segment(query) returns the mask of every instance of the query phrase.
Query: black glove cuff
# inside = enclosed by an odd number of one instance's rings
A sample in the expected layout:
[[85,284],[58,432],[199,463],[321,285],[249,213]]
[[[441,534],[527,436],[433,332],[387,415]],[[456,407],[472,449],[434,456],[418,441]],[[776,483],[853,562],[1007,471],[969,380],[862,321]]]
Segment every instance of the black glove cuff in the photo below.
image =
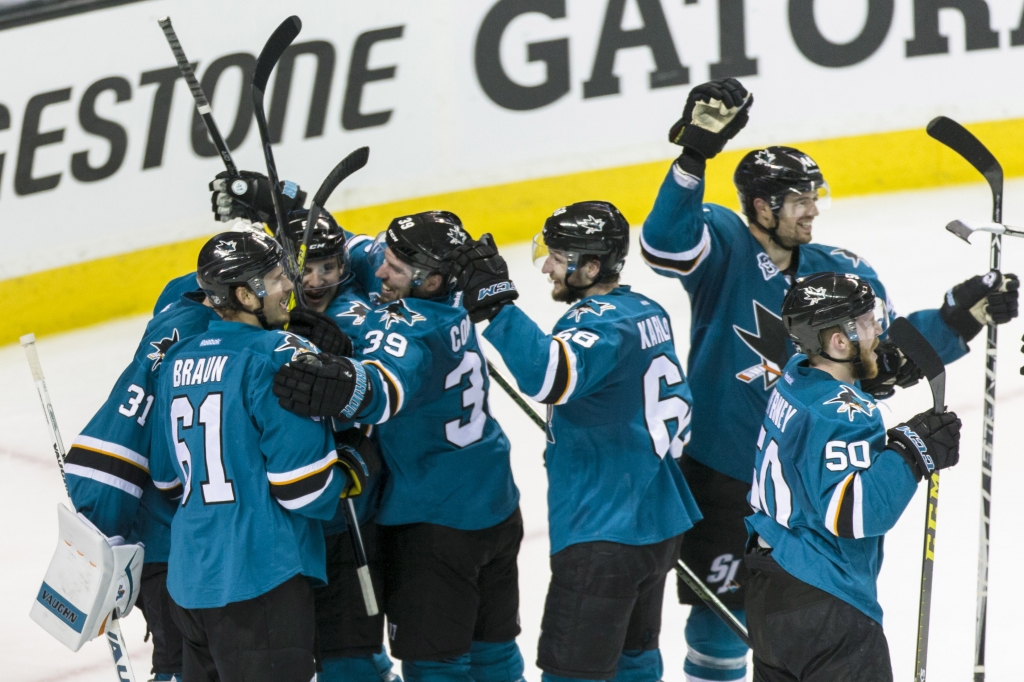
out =
[[689,148],[685,148],[682,154],[677,158],[676,163],[682,171],[699,178],[703,178],[706,170],[706,159],[694,150]]
[[949,305],[948,301],[944,301],[943,305],[940,309],[940,317],[965,343],[969,342],[982,330],[983,326],[975,319],[970,310],[954,305]]
[[689,124],[684,127],[678,138],[679,142],[685,149],[694,151],[705,159],[711,159],[721,152],[728,140],[720,133],[711,132],[694,124]]
[[906,435],[894,428],[887,431],[888,440],[887,448],[899,454],[906,462],[910,468],[917,482],[919,482],[928,474],[927,469],[918,449],[910,440]]

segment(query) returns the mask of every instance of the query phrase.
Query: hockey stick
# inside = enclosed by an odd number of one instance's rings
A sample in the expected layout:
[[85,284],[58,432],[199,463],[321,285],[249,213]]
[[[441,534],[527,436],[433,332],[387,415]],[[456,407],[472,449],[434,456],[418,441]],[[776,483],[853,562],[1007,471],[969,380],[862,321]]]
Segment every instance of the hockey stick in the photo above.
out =
[[[677,559],[675,569],[679,576],[708,606],[748,647],[752,649],[752,645],[746,628],[735,616],[681,559]],[[531,419],[536,425],[546,432],[546,423],[498,371],[494,369],[493,364],[487,361],[489,375],[498,383],[513,400]]]
[[[930,629],[930,611],[933,582],[934,557],[937,526],[937,510],[939,490],[939,471],[933,471],[929,478],[923,550],[915,670],[915,681],[924,682],[926,678],[928,640]],[[889,336],[903,353],[923,371],[928,380],[933,395],[933,413],[938,414],[944,413],[945,375],[944,366],[938,354],[923,335],[905,318],[896,318],[890,327]]]
[[348,526],[357,568],[356,572],[359,580],[367,615],[372,617],[379,613],[368,565],[368,562],[355,508],[351,498],[346,498],[343,508],[346,522]]
[[230,151],[221,135],[213,117],[211,107],[195,75],[191,64],[186,57],[172,24],[169,16],[164,16],[157,21],[160,26],[175,58],[179,69],[194,98],[196,107],[213,143],[218,151],[230,176],[239,176],[238,171],[233,161]]
[[308,246],[312,233],[313,228],[318,221],[322,210],[327,200],[340,183],[352,174],[366,165],[369,155],[369,147],[361,147],[351,153],[335,166],[322,183],[312,200],[310,205],[297,259],[297,269],[301,277],[304,270]]
[[[20,342],[24,349],[42,406],[51,438],[51,443],[59,468],[64,486],[70,500],[70,495],[67,484],[64,468],[66,453],[61,437],[37,352],[35,335],[31,333],[20,337]],[[119,679],[123,682],[136,682],[115,609],[110,615],[105,629],[106,638]]]
[[946,225],[946,229],[966,242],[970,243],[969,237],[972,233],[977,231],[990,233],[994,235],[1001,235],[1019,237],[1024,237],[1024,230],[1009,227],[1005,225],[992,223],[975,224],[960,220],[954,220]]
[[[261,140],[276,218],[279,231],[284,229],[285,224],[279,179],[273,155],[264,105],[265,91],[271,73],[283,54],[300,32],[302,24],[300,19],[293,15],[280,24],[267,41],[256,62],[251,85],[255,116]],[[305,301],[301,286],[301,272],[296,272],[296,263],[294,249],[287,238],[279,240],[286,256],[288,276],[295,283],[288,307],[305,307]]]
[[[988,573],[994,431],[996,375],[997,326],[992,321],[987,325],[983,439],[982,450],[981,515],[979,531],[979,544],[974,681],[983,682],[985,678],[985,652],[987,623]],[[1002,224],[1003,171],[998,161],[976,137],[956,122],[946,117],[937,117],[928,124],[927,131],[930,136],[958,153],[983,175],[990,186],[992,197],[992,223]],[[990,243],[990,270],[1000,271],[1001,267],[1001,235],[993,232]]]

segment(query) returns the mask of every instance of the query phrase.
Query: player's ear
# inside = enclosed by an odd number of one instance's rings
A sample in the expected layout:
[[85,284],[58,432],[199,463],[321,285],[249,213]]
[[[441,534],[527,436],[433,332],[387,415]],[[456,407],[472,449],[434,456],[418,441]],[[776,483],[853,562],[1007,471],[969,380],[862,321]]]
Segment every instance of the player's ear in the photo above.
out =
[[752,204],[759,223],[766,226],[771,227],[771,224],[774,220],[774,215],[768,202],[759,197],[753,199]]
[[258,302],[257,297],[253,291],[247,286],[240,286],[233,288],[232,293],[243,308],[247,311],[251,311],[257,307]]
[[426,277],[422,285],[423,292],[429,294],[434,294],[440,291],[444,281],[442,276],[438,273],[432,273]]

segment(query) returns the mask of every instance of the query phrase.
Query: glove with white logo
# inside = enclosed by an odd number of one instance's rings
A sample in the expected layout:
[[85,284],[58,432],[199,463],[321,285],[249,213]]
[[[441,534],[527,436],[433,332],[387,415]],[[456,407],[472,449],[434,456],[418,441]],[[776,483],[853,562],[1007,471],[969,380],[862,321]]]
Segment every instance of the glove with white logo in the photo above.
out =
[[[245,218],[252,222],[260,222],[275,226],[276,218],[269,179],[264,174],[248,171],[239,171],[238,175],[229,175],[227,171],[221,171],[209,185],[213,213],[216,220],[226,222],[234,218]],[[286,216],[290,211],[303,208],[307,194],[294,183],[283,181],[281,186],[282,210]]]
[[703,174],[703,160],[712,158],[722,151],[726,143],[736,135],[746,124],[749,118],[749,110],[753,102],[753,97],[737,79],[729,78],[715,80],[696,86],[690,91],[681,118],[671,127],[668,138],[671,143],[684,146],[684,153],[680,160],[680,166],[688,172],[698,169],[688,167],[699,165],[700,174]]
[[273,392],[282,408],[303,416],[333,417],[346,421],[354,420],[362,406],[372,401],[373,391],[362,364],[343,357],[336,357],[324,353],[318,354],[306,353],[278,369],[274,379]]
[[975,276],[955,286],[946,293],[940,312],[942,319],[966,342],[972,340],[987,323],[1003,324],[1016,317],[1018,313],[1019,280],[1015,274],[1002,274],[994,270],[981,276]]
[[874,378],[861,380],[861,388],[877,399],[886,399],[893,395],[897,386],[904,388],[914,385],[923,378],[924,374],[922,370],[897,347],[895,343],[888,339],[880,340],[875,350],[877,357],[878,374]]
[[454,280],[456,288],[463,291],[462,303],[473,323],[493,319],[504,306],[518,298],[518,292],[510,279],[507,264],[498,251],[490,234],[483,234],[479,240],[469,240],[446,254],[442,272]]
[[915,477],[919,481],[936,471],[954,466],[958,463],[961,422],[954,412],[949,411],[939,414],[928,411],[919,414],[902,424],[887,431],[888,441],[887,447],[901,455],[910,467]]

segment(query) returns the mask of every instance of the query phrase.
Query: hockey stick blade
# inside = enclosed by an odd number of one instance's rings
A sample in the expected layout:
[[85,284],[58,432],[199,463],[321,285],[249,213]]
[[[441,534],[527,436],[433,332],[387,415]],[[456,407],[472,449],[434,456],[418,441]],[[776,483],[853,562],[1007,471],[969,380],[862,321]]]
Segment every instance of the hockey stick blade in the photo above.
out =
[[991,152],[969,131],[960,124],[947,117],[941,116],[931,120],[926,129],[928,135],[955,151],[984,176],[1000,204],[1003,188],[1003,169]]
[[312,235],[312,230],[318,221],[322,210],[327,200],[340,183],[352,174],[366,165],[369,155],[369,147],[361,147],[351,153],[335,166],[322,183],[311,202],[297,260],[297,268],[301,273],[304,268],[308,249],[308,245]]
[[974,232],[986,232],[997,235],[1002,235],[1016,237],[1024,237],[1024,230],[1022,230],[995,223],[988,223],[976,224],[961,220],[954,220],[947,224],[946,229],[970,244],[969,237]]
[[934,404],[933,408],[936,415],[944,411],[945,377],[945,367],[940,357],[928,341],[906,318],[900,317],[893,321],[889,329],[889,336],[903,353],[923,371],[928,380],[932,391]]
[[261,100],[272,71],[283,54],[301,31],[302,23],[298,16],[293,15],[284,20],[271,35],[260,54],[255,65],[252,83],[253,88],[258,90]]

